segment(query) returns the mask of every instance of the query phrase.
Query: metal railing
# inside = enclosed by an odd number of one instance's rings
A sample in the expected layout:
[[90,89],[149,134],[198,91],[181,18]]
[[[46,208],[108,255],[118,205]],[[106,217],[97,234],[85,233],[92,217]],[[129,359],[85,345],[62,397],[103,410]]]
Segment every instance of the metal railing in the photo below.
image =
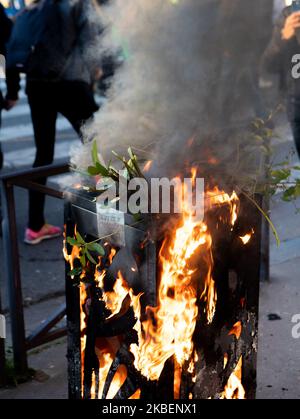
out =
[[[4,175],[0,177],[2,198],[2,213],[3,219],[2,223],[3,239],[4,261],[4,272],[8,291],[13,351],[14,366],[17,374],[25,374],[28,370],[27,355],[27,351],[48,342],[58,338],[66,334],[66,328],[62,327],[52,331],[53,327],[65,316],[66,310],[65,304],[59,308],[54,314],[49,317],[43,325],[37,328],[31,335],[27,337],[25,331],[24,311],[23,307],[22,286],[16,218],[16,209],[14,193],[14,188],[18,187],[33,191],[39,192],[45,195],[59,199],[63,199],[63,192],[53,188],[39,184],[37,181],[39,178],[56,176],[69,172],[69,166],[67,162],[62,163]],[[1,375],[4,374],[5,362],[4,340],[0,338],[0,384],[1,382]]]

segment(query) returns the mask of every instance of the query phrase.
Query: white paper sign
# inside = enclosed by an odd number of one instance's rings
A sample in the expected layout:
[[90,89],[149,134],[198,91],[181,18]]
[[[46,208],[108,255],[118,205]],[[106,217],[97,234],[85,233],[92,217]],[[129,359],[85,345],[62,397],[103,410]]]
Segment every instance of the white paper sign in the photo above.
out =
[[114,209],[105,207],[97,202],[97,212],[98,234],[98,238],[106,238],[113,244],[121,247],[125,247],[125,215],[121,212]]

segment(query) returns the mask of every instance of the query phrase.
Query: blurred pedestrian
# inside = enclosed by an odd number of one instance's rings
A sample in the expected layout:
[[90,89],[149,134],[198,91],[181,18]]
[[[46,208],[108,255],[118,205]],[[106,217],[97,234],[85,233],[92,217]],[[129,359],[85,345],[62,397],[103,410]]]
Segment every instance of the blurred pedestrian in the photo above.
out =
[[[53,162],[56,130],[56,121],[58,112],[67,118],[80,137],[83,123],[89,120],[98,109],[94,97],[92,88],[94,77],[99,71],[98,58],[95,50],[98,38],[102,31],[101,23],[96,17],[94,0],[40,0],[35,2],[17,18],[8,49],[8,60],[9,87],[8,96],[14,98],[19,90],[19,69],[27,74],[26,91],[30,107],[36,146],[36,157],[33,167],[39,167],[49,165]],[[43,240],[59,236],[62,232],[61,228],[47,224],[44,217],[45,196],[37,192],[30,191],[29,196],[29,222],[25,234],[25,243],[33,245],[39,243]],[[47,178],[41,178],[38,183],[45,184]]]
[[226,129],[238,121],[255,117],[267,119],[267,112],[259,84],[259,65],[262,54],[268,42],[272,29],[271,15],[273,7],[273,0],[253,0],[246,2],[242,0],[221,0],[218,9],[218,13],[214,31],[215,35],[215,42],[219,47],[220,51],[215,60],[219,60],[217,71],[215,94],[211,97],[212,109],[218,107],[218,118],[222,127]]
[[300,6],[299,11],[295,11],[296,2],[287,1],[286,4],[292,4],[284,8],[274,27],[272,39],[264,53],[262,61],[263,70],[276,74],[280,77],[280,82],[281,88],[285,91],[287,98],[287,113],[288,119],[291,125],[292,131],[299,157],[300,157],[300,79],[293,77],[292,67],[296,64],[292,62],[293,55],[300,54]]
[[[6,46],[7,42],[8,42],[12,27],[12,22],[6,15],[5,10],[1,3],[0,4],[0,51],[1,61],[3,65],[3,67],[5,66]],[[1,91],[0,89],[0,129],[1,127],[1,114],[2,110],[5,106],[5,102]],[[3,165],[3,153],[1,147],[1,141],[0,144],[0,170],[2,169]],[[5,73],[5,69],[4,67],[4,71]]]

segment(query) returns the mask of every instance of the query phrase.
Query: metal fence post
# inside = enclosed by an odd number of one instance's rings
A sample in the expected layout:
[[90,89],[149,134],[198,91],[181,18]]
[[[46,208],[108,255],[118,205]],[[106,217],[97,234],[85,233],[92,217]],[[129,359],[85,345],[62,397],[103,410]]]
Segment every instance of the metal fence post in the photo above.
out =
[[[0,335],[0,387],[4,385],[6,381],[5,372],[5,340]],[[1,293],[0,296],[0,315],[2,314],[1,297]]]
[[[262,236],[261,257],[261,280],[266,282],[270,281],[270,226],[267,220],[263,217],[262,226],[262,233],[261,231]],[[270,212],[270,202],[268,197],[263,197],[262,207],[265,212],[268,216]]]
[[3,237],[4,259],[6,281],[8,289],[10,315],[11,319],[14,365],[17,373],[22,374],[26,373],[28,369],[26,349],[25,328],[23,310],[23,305],[21,281],[18,244],[17,237],[17,229],[15,209],[14,187],[3,179],[2,184],[2,201],[3,223]]
[[[64,314],[64,308],[61,309],[48,319],[44,327],[40,327],[26,339],[25,328],[23,305],[21,273],[20,267],[15,203],[14,192],[14,187],[16,186],[30,190],[35,190],[45,195],[54,197],[60,199],[64,198],[62,192],[35,182],[38,178],[42,177],[55,176],[69,172],[69,166],[67,162],[23,171],[0,177],[0,182],[2,201],[3,229],[4,273],[8,290],[9,303],[14,361],[15,373],[27,376],[28,371],[27,354],[27,350],[53,340],[65,334],[65,329],[61,328],[52,332],[49,331],[54,325],[60,321]],[[2,352],[5,350],[0,339],[0,374],[2,366]]]

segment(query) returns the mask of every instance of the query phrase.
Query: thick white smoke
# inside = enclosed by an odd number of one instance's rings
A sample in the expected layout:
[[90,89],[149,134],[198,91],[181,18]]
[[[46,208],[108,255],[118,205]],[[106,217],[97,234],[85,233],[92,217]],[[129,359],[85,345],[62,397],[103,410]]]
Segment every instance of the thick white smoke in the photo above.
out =
[[201,21],[201,11],[205,3],[212,3],[207,0],[183,0],[179,1],[161,0],[116,0],[110,7],[106,7],[103,12],[111,22],[112,27],[103,43],[107,47],[120,45],[128,51],[128,59],[115,78],[109,100],[96,116],[95,121],[87,131],[87,137],[95,133],[99,143],[99,148],[106,156],[113,148],[117,151],[132,146],[142,149],[149,147],[152,152],[156,142],[169,143],[175,138],[187,139],[203,116],[204,96],[210,74],[210,62],[204,63],[200,57],[201,39],[203,35],[203,27]]
[[[207,148],[217,141],[216,160],[230,157],[236,150],[236,143],[232,137],[229,142],[220,133],[220,127],[229,122],[225,120],[228,110],[220,98],[225,87],[234,97],[234,86],[227,85],[236,82],[226,74],[237,62],[237,52],[227,52],[226,35],[230,46],[240,48],[238,40],[244,34],[238,31],[245,25],[238,13],[235,21],[233,16],[241,0],[160,0],[113,0],[110,6],[102,7],[102,18],[107,26],[106,36],[102,41],[101,49],[122,47],[126,51],[127,59],[115,77],[109,99],[97,114],[93,123],[85,129],[86,138],[97,138],[98,147],[106,160],[110,158],[112,150],[124,154],[129,146],[133,147],[141,157],[147,156],[155,159],[160,167],[180,169],[188,153],[191,160],[195,159],[195,145],[200,161],[208,161]],[[90,144],[86,144],[83,149],[73,155],[73,163],[80,167],[86,167],[89,162],[89,152]],[[194,146],[187,154],[187,143],[192,137]],[[240,105],[229,103],[230,107],[239,109]],[[243,55],[247,54],[247,45],[243,45]],[[247,65],[246,61],[241,60],[240,66]],[[227,63],[231,58],[233,62],[231,67]],[[254,52],[249,50],[249,56],[253,57]],[[236,23],[236,30],[231,26]]]

